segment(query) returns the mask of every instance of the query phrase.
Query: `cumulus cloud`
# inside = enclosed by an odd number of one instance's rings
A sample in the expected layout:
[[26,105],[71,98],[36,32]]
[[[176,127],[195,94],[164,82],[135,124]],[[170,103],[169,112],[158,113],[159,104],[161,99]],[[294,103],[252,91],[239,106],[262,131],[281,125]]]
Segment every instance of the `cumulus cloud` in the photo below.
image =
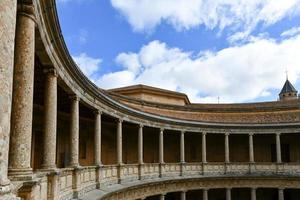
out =
[[265,97],[271,95],[271,91],[275,89],[279,90],[283,85],[285,77],[284,70],[289,69],[289,78],[294,83],[300,78],[299,53],[300,39],[300,35],[278,42],[272,39],[254,38],[248,43],[240,46],[230,47],[224,49],[217,52],[206,51],[198,53],[186,52],[178,48],[170,47],[165,43],[158,41],[153,41],[141,48],[139,52],[121,53],[116,59],[117,63],[124,68],[120,71],[109,73],[97,79],[96,82],[101,88],[111,88],[124,86],[140,83],[162,88],[183,92],[187,94],[193,102],[216,102],[219,95],[222,102],[242,102],[254,100],[260,97]]
[[85,75],[93,80],[93,77],[97,71],[99,71],[102,60],[98,58],[93,58],[89,56],[85,53],[82,53],[76,56],[72,56],[74,60]]
[[[263,23],[266,26],[273,24],[286,17],[299,15],[300,11],[300,0],[212,0],[163,0],[111,0],[112,6],[120,12],[128,21],[135,31],[144,32],[153,31],[155,27],[164,22],[169,24],[177,30],[188,30],[203,25],[210,29],[217,28],[221,30],[229,26],[235,32],[240,32],[234,30],[242,30],[242,32],[247,33],[251,32],[259,23]],[[239,35],[234,37],[242,36],[241,32]]]

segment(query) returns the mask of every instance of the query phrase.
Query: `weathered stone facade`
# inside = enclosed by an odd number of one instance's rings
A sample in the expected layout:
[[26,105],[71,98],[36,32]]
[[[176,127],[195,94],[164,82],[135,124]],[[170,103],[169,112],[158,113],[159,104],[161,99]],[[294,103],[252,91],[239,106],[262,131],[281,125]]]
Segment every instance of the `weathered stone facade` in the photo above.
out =
[[146,98],[135,99],[128,97],[122,88],[122,95],[99,89],[83,76],[68,53],[59,26],[54,0],[26,0],[20,1],[2,0],[0,4],[0,71],[0,199],[37,199],[147,199],[195,199],[200,196],[204,200],[227,199],[268,199],[291,200],[300,198],[300,99],[286,101],[246,104],[213,105],[209,104],[190,104],[184,94],[178,94],[157,89],[149,88]]

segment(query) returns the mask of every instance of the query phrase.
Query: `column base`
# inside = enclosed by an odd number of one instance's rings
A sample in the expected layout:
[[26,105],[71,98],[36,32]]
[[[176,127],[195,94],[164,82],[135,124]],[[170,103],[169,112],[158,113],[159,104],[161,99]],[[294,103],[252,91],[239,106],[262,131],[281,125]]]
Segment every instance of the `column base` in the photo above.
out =
[[34,179],[35,178],[35,174],[34,176],[32,168],[29,168],[25,169],[9,169],[8,172],[9,179],[12,181],[29,181]]

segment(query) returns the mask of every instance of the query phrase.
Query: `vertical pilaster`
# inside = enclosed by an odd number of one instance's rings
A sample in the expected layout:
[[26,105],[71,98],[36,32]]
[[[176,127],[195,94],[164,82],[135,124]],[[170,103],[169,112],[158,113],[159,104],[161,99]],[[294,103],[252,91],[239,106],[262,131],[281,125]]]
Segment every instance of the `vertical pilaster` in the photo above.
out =
[[204,188],[203,191],[203,200],[208,200],[208,189]]
[[31,162],[32,117],[33,111],[33,96],[34,70],[35,32],[34,9],[32,5],[24,4],[19,4],[18,9],[16,30],[15,43],[15,52],[13,84],[13,93],[11,123],[11,135],[9,163],[9,174],[15,176],[25,176],[30,177],[32,173]]
[[276,133],[276,151],[277,159],[277,163],[282,163],[281,152],[281,144],[280,135],[281,135],[280,133]]
[[180,138],[180,161],[181,163],[185,163],[185,131],[181,131]]
[[231,188],[226,188],[226,200],[231,200]]
[[207,152],[206,147],[206,134],[208,133],[204,132],[202,134],[202,163],[207,163],[207,162],[206,153],[207,155],[206,150]]
[[256,200],[256,188],[251,188],[251,200]]
[[144,163],[143,158],[143,125],[141,124],[139,125],[138,138],[138,162],[140,165]]
[[71,138],[70,145],[70,154],[71,152],[70,161],[70,166],[75,167],[79,166],[79,98],[77,95],[73,95],[71,96],[70,97],[71,104],[70,123],[70,140]]
[[230,161],[229,144],[229,136],[230,134],[229,133],[225,133],[225,163],[229,163]]
[[44,147],[43,149],[42,168],[47,170],[56,168],[56,154],[57,122],[57,73],[55,69],[54,68],[50,68],[45,70],[46,76],[45,85],[44,108],[44,134],[43,143]]
[[102,112],[98,110],[96,110],[95,113],[95,127],[94,131],[95,131],[94,135],[95,143],[95,157],[94,159],[95,165],[99,166],[102,165],[101,152],[101,118]]
[[279,188],[278,191],[278,200],[284,200],[284,189],[283,188]]
[[16,16],[17,4],[17,0],[0,0],[0,7],[1,9],[0,16],[1,37],[0,39],[0,100],[1,98],[0,109],[1,116],[0,123],[0,150],[1,154],[0,159],[0,195],[5,194],[10,192],[10,182],[7,175],[8,171],[9,139],[10,141],[10,128],[12,96],[13,78],[14,52],[15,38]]
[[254,163],[254,152],[253,137],[253,133],[250,133],[249,136],[249,161],[250,163]]
[[159,160],[160,164],[164,164],[164,129],[160,129],[159,140]]
[[118,165],[122,165],[123,164],[122,151],[122,126],[123,120],[121,119],[118,120],[117,131],[117,159]]

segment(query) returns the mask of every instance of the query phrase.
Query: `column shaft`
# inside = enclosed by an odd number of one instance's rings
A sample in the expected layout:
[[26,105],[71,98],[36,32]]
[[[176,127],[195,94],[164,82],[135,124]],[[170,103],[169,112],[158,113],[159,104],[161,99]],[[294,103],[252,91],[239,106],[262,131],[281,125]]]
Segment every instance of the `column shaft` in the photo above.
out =
[[231,188],[227,188],[226,191],[226,200],[231,200]]
[[280,200],[284,200],[284,189],[279,188],[278,191],[278,199]]
[[281,144],[280,137],[280,133],[276,133],[276,151],[277,159],[277,163],[281,163],[282,162],[281,153]]
[[256,188],[251,188],[251,200],[256,200]]
[[180,144],[180,161],[181,163],[185,163],[185,132],[183,131],[181,131]]
[[181,193],[181,200],[186,200],[186,193],[187,192],[183,191]]
[[18,10],[16,31],[15,44],[14,76],[12,109],[11,124],[11,134],[9,166],[9,171],[10,175],[27,175],[32,173],[31,164],[31,154],[32,124],[33,102],[34,67],[35,36],[35,23],[33,15],[33,7],[28,5],[18,5]]
[[96,166],[102,165],[101,154],[101,113],[102,115],[101,111],[97,111],[99,110],[95,111],[95,131],[94,135],[95,139],[95,156],[94,161]]
[[160,164],[163,164],[164,162],[164,130],[162,129],[160,130],[159,139],[159,160]]
[[229,153],[230,155],[229,150],[229,135],[227,132],[225,135],[225,163],[229,163],[230,161],[230,156]]
[[44,139],[43,137],[44,144],[43,142],[44,147],[43,154],[42,167],[45,169],[52,169],[56,168],[56,154],[57,122],[57,74],[55,69],[51,68],[52,69],[47,69],[46,74],[45,90],[44,103]]
[[138,138],[138,160],[139,164],[143,164],[144,163],[143,158],[143,125],[139,125]]
[[254,162],[254,151],[253,138],[253,134],[251,134],[253,133],[249,134],[249,162],[252,163]]
[[0,151],[2,154],[0,157],[0,191],[3,191],[3,193],[9,192],[10,188],[9,181],[7,176],[8,170],[9,141],[10,137],[10,128],[12,96],[13,76],[14,54],[15,35],[16,17],[17,0],[0,0],[0,8],[3,8],[0,13],[0,23],[2,35],[0,39],[0,78],[0,100],[1,98],[0,109],[1,116],[0,125],[0,139],[1,143],[0,147]]
[[160,200],[165,200],[165,194],[161,194],[160,196]]
[[118,165],[122,165],[123,164],[122,153],[122,122],[124,122],[120,119],[119,119],[117,127],[117,159]]
[[208,200],[208,190],[207,189],[203,189],[203,200]]
[[79,98],[76,96],[72,96],[71,98],[71,102],[70,125],[70,137],[71,141],[70,142],[70,151],[71,155],[70,158],[70,166],[77,167],[75,166],[79,166]]
[[203,132],[202,135],[202,163],[206,163],[207,162],[206,153],[206,132]]

